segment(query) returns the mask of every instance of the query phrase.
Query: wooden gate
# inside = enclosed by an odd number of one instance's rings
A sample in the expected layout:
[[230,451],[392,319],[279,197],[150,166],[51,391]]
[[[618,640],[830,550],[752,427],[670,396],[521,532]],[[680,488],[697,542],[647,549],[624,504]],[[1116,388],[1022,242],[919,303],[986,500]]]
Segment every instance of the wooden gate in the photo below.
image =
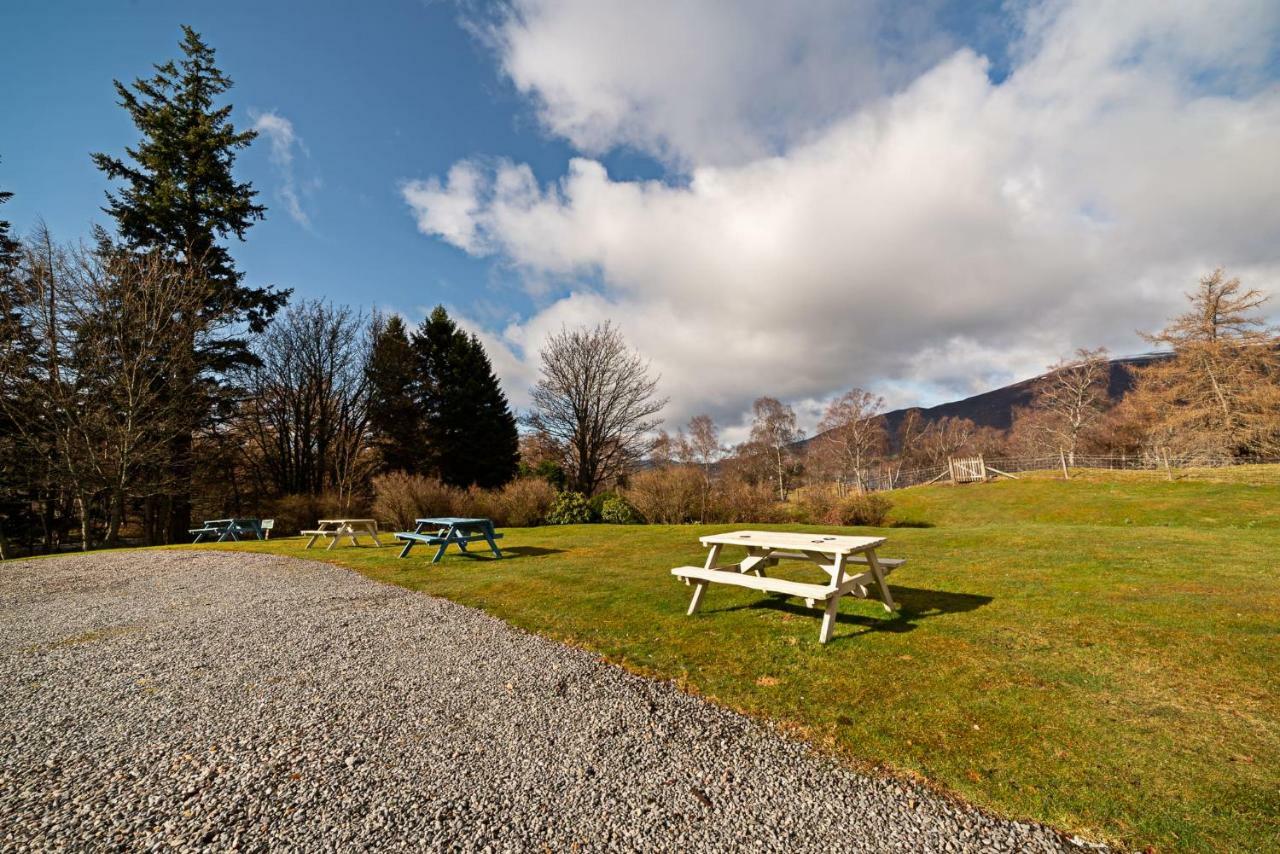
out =
[[984,482],[987,480],[987,471],[983,457],[979,455],[971,458],[949,458],[949,466],[952,483]]

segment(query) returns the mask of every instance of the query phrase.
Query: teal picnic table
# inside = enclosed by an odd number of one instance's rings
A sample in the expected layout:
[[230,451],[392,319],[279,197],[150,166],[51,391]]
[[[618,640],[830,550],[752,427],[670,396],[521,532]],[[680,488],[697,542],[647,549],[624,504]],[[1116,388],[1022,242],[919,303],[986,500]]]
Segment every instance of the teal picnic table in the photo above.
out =
[[216,542],[222,542],[228,539],[239,542],[242,535],[250,535],[254,538],[260,540],[264,539],[260,519],[236,518],[205,520],[201,528],[189,529],[189,533],[195,535],[193,543],[198,543],[207,537],[216,537]]
[[502,554],[495,541],[503,536],[495,532],[493,521],[483,518],[436,517],[416,519],[414,532],[396,532],[395,537],[406,542],[398,557],[405,558],[414,545],[423,544],[439,547],[431,563],[440,562],[449,544],[457,544],[461,551],[466,552],[468,542],[486,541],[495,558],[502,558]]

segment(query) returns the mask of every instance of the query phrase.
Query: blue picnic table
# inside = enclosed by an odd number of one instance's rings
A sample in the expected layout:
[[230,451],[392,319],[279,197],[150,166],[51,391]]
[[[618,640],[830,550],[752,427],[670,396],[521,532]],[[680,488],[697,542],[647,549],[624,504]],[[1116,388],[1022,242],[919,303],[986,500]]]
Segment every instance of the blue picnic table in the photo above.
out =
[[484,518],[436,517],[416,519],[414,532],[396,532],[395,537],[406,542],[398,557],[405,558],[413,546],[418,544],[433,545],[439,547],[431,563],[440,562],[449,544],[457,544],[461,551],[466,552],[468,542],[486,541],[496,558],[503,557],[495,541],[503,536],[495,532],[493,521]]
[[189,529],[189,533],[195,535],[193,543],[198,543],[207,537],[216,537],[216,542],[222,542],[228,539],[239,541],[242,535],[252,535],[254,539],[263,540],[263,534],[262,527],[259,519],[236,518],[205,520],[201,528]]

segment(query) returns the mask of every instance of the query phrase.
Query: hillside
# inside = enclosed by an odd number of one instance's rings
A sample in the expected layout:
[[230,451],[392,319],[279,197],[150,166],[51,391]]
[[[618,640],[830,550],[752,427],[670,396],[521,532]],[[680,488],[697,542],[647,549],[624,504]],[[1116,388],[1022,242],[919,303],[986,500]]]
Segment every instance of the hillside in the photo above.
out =
[[[947,417],[968,419],[981,426],[1007,430],[1012,424],[1014,409],[1030,404],[1033,385],[1043,374],[959,400],[918,409],[925,421],[935,421]],[[1162,354],[1150,353],[1111,360],[1109,393],[1114,402],[1120,399],[1132,388],[1133,378],[1130,368],[1147,364],[1166,357]],[[891,436],[895,436],[902,421],[913,408],[908,407],[889,411],[883,416]],[[803,447],[823,434],[819,433],[800,442],[796,446]]]

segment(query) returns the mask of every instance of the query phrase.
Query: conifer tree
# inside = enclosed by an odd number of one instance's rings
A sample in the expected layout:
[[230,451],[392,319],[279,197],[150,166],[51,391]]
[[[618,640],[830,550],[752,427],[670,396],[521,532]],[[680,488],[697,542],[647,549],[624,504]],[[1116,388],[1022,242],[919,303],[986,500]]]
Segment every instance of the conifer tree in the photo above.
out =
[[426,445],[423,433],[423,415],[419,408],[419,391],[417,387],[414,353],[405,325],[399,316],[393,315],[385,319],[375,317],[372,335],[373,341],[367,372],[370,388],[369,421],[386,470],[421,473],[426,459]]
[[515,418],[479,339],[460,330],[441,305],[415,331],[412,341],[419,384],[418,397],[429,467],[450,485],[492,487],[501,485],[515,476],[518,460],[518,436]]
[[232,105],[217,103],[233,83],[215,64],[213,51],[192,28],[183,26],[182,59],[157,65],[153,76],[136,80],[131,87],[115,81],[121,103],[142,136],[137,146],[126,149],[127,159],[97,152],[91,159],[109,178],[122,182],[117,192],[108,192],[105,211],[114,219],[122,249],[142,254],[156,251],[199,272],[205,283],[204,304],[187,352],[174,360],[176,367],[165,380],[172,393],[190,401],[189,420],[174,437],[170,455],[176,489],[159,513],[150,513],[149,539],[180,540],[190,525],[191,452],[195,430],[215,405],[218,378],[230,369],[254,363],[241,328],[259,333],[288,298],[289,291],[246,287],[225,242],[232,237],[242,240],[250,227],[265,216],[250,183],[237,181],[232,173],[236,157],[257,135],[253,131],[238,131],[229,120]]

